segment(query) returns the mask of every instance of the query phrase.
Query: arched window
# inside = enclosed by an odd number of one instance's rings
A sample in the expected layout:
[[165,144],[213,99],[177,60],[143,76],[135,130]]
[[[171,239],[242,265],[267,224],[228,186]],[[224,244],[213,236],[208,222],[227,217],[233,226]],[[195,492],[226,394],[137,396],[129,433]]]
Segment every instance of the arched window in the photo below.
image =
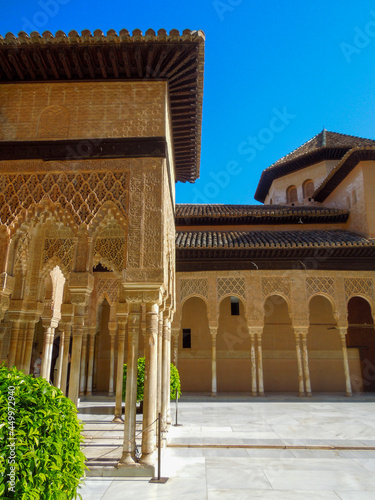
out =
[[303,186],[303,198],[306,199],[311,198],[313,197],[314,189],[314,182],[310,179],[308,179],[304,181]]
[[287,188],[286,195],[286,200],[287,204],[291,204],[297,202],[298,202],[297,190],[296,186],[292,185]]

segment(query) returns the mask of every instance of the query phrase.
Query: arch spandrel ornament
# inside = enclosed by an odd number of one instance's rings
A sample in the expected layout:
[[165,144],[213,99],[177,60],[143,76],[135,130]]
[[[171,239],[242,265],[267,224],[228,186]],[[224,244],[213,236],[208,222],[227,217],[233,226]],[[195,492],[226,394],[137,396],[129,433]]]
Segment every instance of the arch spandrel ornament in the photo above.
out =
[[226,297],[231,296],[235,296],[242,300],[246,303],[246,287],[245,278],[239,277],[218,277],[217,282],[217,287],[218,301],[220,301]]
[[373,279],[369,278],[345,278],[344,280],[346,300],[349,301],[351,297],[356,296],[361,296],[373,305],[375,301],[374,284]]
[[290,309],[291,295],[290,282],[288,278],[284,277],[262,277],[262,291],[264,302],[269,297],[273,295],[279,295],[285,299]]
[[306,291],[308,301],[312,297],[316,295],[323,295],[328,297],[332,300],[335,300],[336,294],[336,285],[334,277],[306,277]]
[[179,298],[182,303],[189,298],[195,296],[199,297],[204,299],[207,304],[208,298],[208,282],[207,278],[181,278],[179,281]]

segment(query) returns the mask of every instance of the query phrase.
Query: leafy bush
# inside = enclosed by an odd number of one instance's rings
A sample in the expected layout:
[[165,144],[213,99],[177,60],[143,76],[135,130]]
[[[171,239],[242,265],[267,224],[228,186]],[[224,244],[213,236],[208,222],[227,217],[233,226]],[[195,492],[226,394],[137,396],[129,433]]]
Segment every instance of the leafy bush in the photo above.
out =
[[180,379],[178,370],[175,365],[171,363],[170,370],[170,399],[172,400],[176,399],[176,391],[178,391],[178,397],[182,396],[181,395],[181,390]]
[[[145,368],[145,358],[143,357],[138,359],[137,368],[138,368],[137,375],[137,402],[142,401],[144,397],[144,390]],[[176,367],[171,363],[170,388],[170,395],[171,399],[176,399],[176,391],[178,388],[178,395],[181,396],[181,389],[180,382],[179,373]],[[124,364],[123,373],[123,400],[125,400],[126,387],[127,369],[127,364]]]
[[[144,388],[145,366],[145,358],[138,358],[137,369],[137,402],[143,400],[144,394]],[[127,369],[127,364],[124,364],[123,371],[123,400],[125,400],[126,389]]]
[[81,434],[82,427],[78,421],[74,404],[58,389],[52,386],[44,378],[33,378],[13,368],[9,371],[3,364],[0,371],[0,498],[23,500],[70,500],[81,496],[76,492],[85,468],[85,457],[80,450]]

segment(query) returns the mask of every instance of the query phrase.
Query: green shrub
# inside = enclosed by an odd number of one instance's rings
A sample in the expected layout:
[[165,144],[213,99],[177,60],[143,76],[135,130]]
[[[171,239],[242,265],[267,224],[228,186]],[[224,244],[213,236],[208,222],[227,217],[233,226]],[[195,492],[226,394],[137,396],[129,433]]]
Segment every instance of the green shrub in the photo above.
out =
[[[44,378],[33,378],[13,368],[9,371],[3,364],[0,371],[0,498],[23,500],[70,500],[81,496],[76,492],[85,468],[85,457],[80,450],[81,434],[82,427],[78,421],[74,404],[58,389],[52,386]],[[9,481],[14,477],[14,485]]]
[[[137,377],[137,402],[142,401],[144,397],[144,390],[145,368],[145,358],[143,357],[138,359],[137,368],[138,366]],[[178,395],[181,396],[181,389],[180,382],[179,373],[176,367],[171,363],[170,388],[170,393],[171,399],[176,399],[176,391],[178,388]],[[127,369],[127,364],[124,364],[123,373],[123,400],[125,400],[126,387]]]

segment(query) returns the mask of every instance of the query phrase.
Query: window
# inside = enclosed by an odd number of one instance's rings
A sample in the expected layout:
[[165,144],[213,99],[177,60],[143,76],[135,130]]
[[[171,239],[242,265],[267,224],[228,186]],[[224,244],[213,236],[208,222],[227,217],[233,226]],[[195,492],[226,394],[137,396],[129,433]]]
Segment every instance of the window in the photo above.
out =
[[286,200],[287,204],[291,204],[297,202],[298,202],[297,190],[296,186],[292,185],[287,188],[286,195]]
[[236,297],[232,297],[230,298],[231,302],[231,315],[234,316],[240,315],[239,306],[239,299]]
[[183,340],[182,338],[183,343],[182,347],[185,348],[191,348],[191,329],[183,329]]
[[310,179],[308,179],[304,181],[303,186],[303,198],[305,199],[312,198],[314,193],[314,182]]

